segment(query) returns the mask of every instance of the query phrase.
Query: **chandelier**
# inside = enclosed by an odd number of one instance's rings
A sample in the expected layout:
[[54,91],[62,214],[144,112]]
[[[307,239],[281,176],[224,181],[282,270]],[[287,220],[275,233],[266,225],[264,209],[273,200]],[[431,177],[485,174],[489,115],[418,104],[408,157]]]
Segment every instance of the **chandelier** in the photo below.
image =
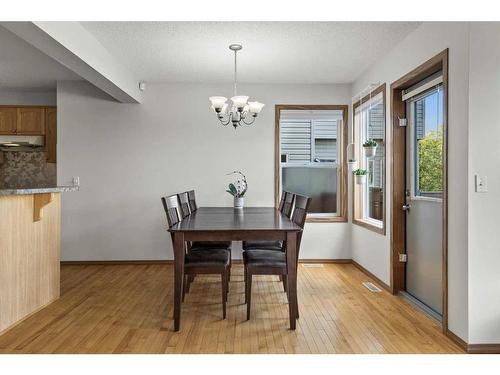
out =
[[243,48],[241,44],[231,44],[228,48],[234,52],[234,95],[229,101],[226,97],[218,96],[213,96],[209,98],[213,109],[222,125],[227,126],[230,122],[235,129],[243,124],[249,125],[253,123],[265,104],[256,101],[252,102],[248,102],[249,96],[237,96],[237,52]]

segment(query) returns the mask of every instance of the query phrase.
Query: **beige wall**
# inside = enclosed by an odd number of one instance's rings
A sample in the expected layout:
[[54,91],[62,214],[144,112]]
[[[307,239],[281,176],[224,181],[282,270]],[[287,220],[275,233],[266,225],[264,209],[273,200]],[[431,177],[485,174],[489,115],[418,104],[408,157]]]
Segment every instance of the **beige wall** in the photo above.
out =
[[[231,95],[232,85],[177,84],[163,85],[148,84],[142,104],[120,104],[111,100],[88,83],[67,81],[58,83],[58,183],[69,183],[73,176],[80,176],[81,190],[76,194],[63,195],[62,260],[75,260],[168,259],[172,258],[171,241],[165,230],[165,217],[160,201],[161,196],[195,188],[200,205],[232,205],[231,196],[224,191],[230,179],[225,174],[236,169],[243,170],[249,180],[249,190],[245,198],[248,206],[274,206],[274,104],[350,104],[351,85],[239,85],[239,91],[267,104],[255,125],[236,129],[221,126],[210,109],[208,97],[212,95]],[[327,259],[350,258],[350,240],[349,223],[315,224],[306,224],[301,257]],[[234,256],[239,258],[240,254],[236,248]]]

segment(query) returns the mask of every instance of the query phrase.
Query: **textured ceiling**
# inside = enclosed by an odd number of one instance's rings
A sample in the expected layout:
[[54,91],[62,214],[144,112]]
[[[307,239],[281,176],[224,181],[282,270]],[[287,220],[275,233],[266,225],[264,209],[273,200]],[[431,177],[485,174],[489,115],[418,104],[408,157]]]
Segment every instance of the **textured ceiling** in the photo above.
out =
[[26,42],[2,27],[0,27],[0,90],[11,89],[48,90],[55,90],[57,80],[72,80],[81,78],[72,72]]
[[[233,81],[233,53],[227,48],[233,42],[242,43],[244,48],[238,55],[239,82],[255,83],[350,83],[420,24],[415,22],[81,22],[103,46],[139,79],[148,82],[188,82],[225,83]],[[54,89],[57,80],[81,79],[77,75],[33,47],[4,28],[0,27],[0,89],[20,89],[41,90]]]
[[351,83],[366,69],[418,26],[417,22],[82,22],[84,26],[114,55],[141,80],[152,82],[231,82],[233,78],[233,57],[227,46],[235,42],[243,44],[244,48],[238,55],[239,81],[255,83]]

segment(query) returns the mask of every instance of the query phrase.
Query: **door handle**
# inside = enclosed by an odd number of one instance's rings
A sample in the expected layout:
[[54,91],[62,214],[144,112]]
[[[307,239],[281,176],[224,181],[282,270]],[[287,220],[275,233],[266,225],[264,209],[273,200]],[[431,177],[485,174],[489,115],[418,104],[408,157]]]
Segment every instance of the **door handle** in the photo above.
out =
[[411,207],[411,205],[409,204],[404,204],[403,203],[402,208],[404,211],[409,211]]

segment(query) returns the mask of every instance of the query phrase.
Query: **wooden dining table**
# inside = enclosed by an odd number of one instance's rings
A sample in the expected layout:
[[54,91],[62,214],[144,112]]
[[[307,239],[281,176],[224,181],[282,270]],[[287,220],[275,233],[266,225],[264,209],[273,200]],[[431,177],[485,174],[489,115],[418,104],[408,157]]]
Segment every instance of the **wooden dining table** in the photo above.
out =
[[287,287],[289,306],[290,329],[295,331],[298,308],[297,303],[297,234],[303,230],[277,209],[272,207],[247,207],[243,208],[221,207],[201,207],[167,230],[173,235],[174,256],[174,331],[180,330],[182,294],[184,274],[185,242],[190,241],[234,241],[257,240],[281,240],[286,242],[287,275]]

